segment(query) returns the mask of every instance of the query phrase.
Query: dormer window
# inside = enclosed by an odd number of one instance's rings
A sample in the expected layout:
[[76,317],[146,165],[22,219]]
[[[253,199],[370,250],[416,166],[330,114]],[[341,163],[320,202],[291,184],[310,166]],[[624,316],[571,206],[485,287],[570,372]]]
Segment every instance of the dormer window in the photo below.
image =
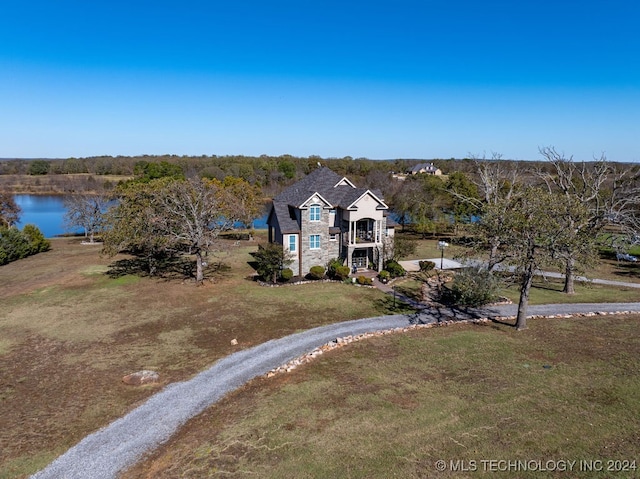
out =
[[310,221],[320,221],[321,215],[321,206],[319,205],[313,204],[315,205],[311,205],[309,209]]

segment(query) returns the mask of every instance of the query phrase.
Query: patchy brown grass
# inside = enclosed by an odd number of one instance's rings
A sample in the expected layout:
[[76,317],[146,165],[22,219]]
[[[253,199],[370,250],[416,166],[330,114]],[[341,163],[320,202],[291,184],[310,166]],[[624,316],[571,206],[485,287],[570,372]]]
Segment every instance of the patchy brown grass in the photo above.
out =
[[[0,478],[23,478],[40,469],[87,434],[123,415],[166,384],[187,379],[232,352],[298,331],[333,322],[385,314],[391,305],[389,297],[376,290],[331,283],[265,289],[246,279],[254,273],[248,264],[255,242],[229,240],[227,250],[210,260],[209,281],[202,288],[180,278],[153,278],[125,275],[114,277],[105,274],[114,260],[100,256],[98,246],[81,245],[77,239],[53,238],[51,251],[0,267]],[[176,477],[178,470],[194,470],[190,477],[206,477],[210,470],[233,470],[236,476],[242,475],[236,464],[260,471],[278,461],[289,448],[288,441],[299,441],[311,433],[318,435],[305,446],[305,455],[293,447],[298,459],[290,461],[279,477],[293,477],[295,469],[306,471],[306,477],[357,476],[358,463],[340,455],[342,450],[367,458],[374,454],[387,465],[397,460],[419,465],[431,458],[418,445],[398,435],[405,415],[424,409],[426,404],[464,404],[466,395],[431,396],[415,386],[426,381],[432,389],[441,390],[445,385],[476,381],[466,372],[470,364],[459,363],[456,370],[442,370],[438,363],[424,363],[430,355],[449,362],[447,354],[460,354],[463,361],[471,345],[452,342],[422,346],[426,338],[409,336],[397,344],[377,340],[352,347],[354,357],[338,354],[335,361],[321,362],[300,372],[270,381],[257,380],[233,394],[181,431],[174,448],[165,448],[134,474],[150,477]],[[530,332],[518,335],[498,326],[496,331],[472,339],[507,364],[514,353],[493,347],[506,337],[509,348],[515,338],[527,338]],[[584,347],[598,352],[619,340],[605,332],[585,327],[585,335],[575,334],[576,358]],[[154,369],[161,374],[161,384],[138,388],[123,385],[122,376],[141,369]],[[438,407],[425,413],[423,429],[448,434],[450,421],[437,423],[443,417],[461,412]],[[588,391],[574,390],[601,402],[619,401],[619,393],[603,384]],[[293,394],[281,402],[262,404],[255,402],[282,391]],[[482,376],[488,385],[499,386],[504,380],[484,371]],[[313,461],[332,461],[333,456],[342,458],[330,472]],[[380,404],[397,412],[388,418],[375,412]],[[246,416],[252,421],[235,432],[228,428]],[[397,437],[385,451],[375,448],[394,433]],[[386,370],[396,374],[391,384],[380,378]],[[634,329],[621,337],[626,341],[637,337],[637,322]],[[538,354],[545,358],[547,343],[538,342]],[[439,444],[435,437],[423,437],[415,430],[412,435]],[[281,431],[292,431],[295,436],[279,438]],[[571,340],[575,332],[567,332],[564,349]],[[481,356],[473,363],[484,363],[492,358]],[[346,437],[352,429],[365,436]],[[417,447],[413,457],[401,452]],[[405,363],[397,375],[397,360]],[[345,435],[345,441],[327,444]],[[309,459],[317,449],[316,459]]]
[[[83,437],[121,416],[166,384],[188,378],[232,352],[301,330],[332,322],[384,314],[387,302],[380,291],[339,284],[319,284],[280,288],[264,288],[247,279],[253,272],[248,263],[257,245],[247,241],[210,260],[212,281],[199,288],[190,281],[126,275],[114,278],[104,274],[113,260],[100,256],[99,247],[79,244],[79,239],[53,238],[51,251],[0,267],[0,422],[0,478],[24,477],[36,471]],[[152,369],[160,372],[162,383],[139,388],[124,385],[120,380],[124,375],[142,369]],[[237,339],[239,345],[231,346],[231,339]],[[214,271],[219,262],[225,266]]]
[[[331,352],[293,372],[268,379],[256,379],[188,423],[170,442],[124,475],[125,479],[248,477],[296,478],[329,477],[373,478],[478,477],[496,474],[500,477],[639,477],[640,423],[639,329],[640,315],[592,319],[536,320],[525,333],[497,324],[451,326],[375,338]],[[601,461],[605,468],[608,460],[635,461],[636,470],[586,472],[578,465],[570,472],[514,471],[494,474],[482,469],[482,460]],[[452,464],[477,462],[477,472],[452,471]],[[445,460],[446,468],[441,472],[435,468],[437,460]]]
[[0,175],[0,190],[12,194],[36,194],[45,195],[66,194],[76,192],[95,192],[102,189],[106,186],[111,187],[115,185],[120,181],[122,181],[132,178],[128,176],[108,175],[96,175],[85,173],[77,174],[58,174],[36,175]]

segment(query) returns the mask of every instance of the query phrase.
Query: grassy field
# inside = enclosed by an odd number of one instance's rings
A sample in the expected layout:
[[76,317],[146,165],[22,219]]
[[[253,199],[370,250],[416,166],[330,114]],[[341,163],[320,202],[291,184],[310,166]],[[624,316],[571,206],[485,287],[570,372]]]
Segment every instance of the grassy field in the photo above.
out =
[[[113,260],[99,256],[99,247],[83,245],[72,239],[54,239],[52,251],[0,267],[0,426],[0,478],[24,477],[42,467],[84,436],[122,415],[166,384],[188,378],[232,352],[301,330],[332,322],[390,313],[391,300],[378,290],[328,283],[279,288],[265,288],[248,279],[253,272],[248,263],[257,244],[246,241],[218,256],[224,267],[208,272],[214,281],[199,287],[188,281],[130,276],[111,277],[105,274]],[[120,381],[124,375],[142,369],[153,369],[161,374],[161,384],[140,388],[127,387]]]
[[[494,477],[544,478],[551,477],[620,478],[640,477],[640,444],[640,335],[640,316],[612,318],[531,321],[526,335],[500,324],[455,325],[369,339],[323,355],[321,359],[275,378],[254,380],[195,419],[158,452],[126,474],[125,479],[249,477],[274,478],[427,478]],[[490,472],[490,461],[519,461],[542,461],[548,469],[564,461],[602,461],[603,471],[587,472],[585,463],[574,463],[572,472]],[[607,461],[631,461],[610,464],[627,465],[626,471],[607,472]],[[446,462],[443,472],[437,469],[439,459]],[[477,470],[469,473],[474,460]],[[459,470],[466,463],[467,473]]]
[[13,194],[40,194],[44,195],[63,194],[80,191],[89,192],[95,192],[103,189],[104,186],[112,187],[120,181],[124,181],[131,178],[130,176],[106,175],[96,175],[85,173],[79,173],[77,174],[58,174],[36,175],[0,175],[0,191],[7,192]]
[[[53,239],[51,251],[0,267],[0,462],[0,478],[21,478],[33,473],[85,436],[121,416],[168,383],[187,379],[232,352],[301,330],[333,322],[392,313],[392,299],[378,290],[333,283],[314,284],[277,288],[262,288],[251,280],[250,253],[256,250],[256,242],[230,240],[223,253],[209,260],[208,282],[201,288],[179,277],[153,278],[121,274],[109,274],[116,260],[100,256],[98,246],[81,245],[75,238]],[[162,375],[160,384],[137,388],[124,385],[121,380],[124,375],[142,369],[154,369]],[[341,416],[341,412],[330,407],[322,413],[316,428]],[[610,301],[626,301],[615,288],[608,288],[602,296]],[[560,293],[546,290],[543,302],[559,302],[566,297]],[[627,280],[638,281],[637,265],[632,265]],[[373,348],[369,354],[381,353],[374,342],[356,348]],[[281,378],[268,384],[286,387],[289,379]],[[619,266],[613,261],[606,266],[614,277]],[[425,241],[417,257],[434,246]],[[586,295],[581,289],[574,298],[584,303]],[[225,404],[241,397],[234,394]],[[344,370],[348,384],[351,371]]]

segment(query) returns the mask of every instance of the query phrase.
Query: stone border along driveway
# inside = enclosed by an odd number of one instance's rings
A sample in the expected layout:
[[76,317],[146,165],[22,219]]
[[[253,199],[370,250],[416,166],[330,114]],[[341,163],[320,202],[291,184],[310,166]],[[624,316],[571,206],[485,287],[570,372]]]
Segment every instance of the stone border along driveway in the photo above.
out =
[[[348,321],[324,326],[272,340],[249,349],[237,352],[218,361],[211,367],[187,381],[171,384],[126,415],[85,438],[31,478],[36,479],[115,479],[120,473],[140,460],[142,456],[168,440],[182,425],[230,392],[256,377],[278,371],[280,367],[291,370],[295,358],[304,358],[323,345],[347,343],[383,331],[405,331],[417,325],[431,325],[435,323],[452,323],[461,321],[487,321],[491,318],[502,319],[513,316],[517,307],[512,304],[483,309],[465,310],[441,309],[424,311],[410,315],[392,315]],[[566,304],[535,306],[529,308],[529,317],[567,317],[573,315],[592,315],[640,313],[640,303],[621,303],[617,304]]]

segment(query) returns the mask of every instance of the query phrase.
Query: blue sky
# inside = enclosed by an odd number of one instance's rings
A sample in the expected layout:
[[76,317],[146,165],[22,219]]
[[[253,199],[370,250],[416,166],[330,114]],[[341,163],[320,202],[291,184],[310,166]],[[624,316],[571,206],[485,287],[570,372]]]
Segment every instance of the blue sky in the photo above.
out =
[[155,154],[201,155],[226,154],[388,158],[446,158],[497,153],[513,159],[539,159],[538,147],[551,146],[582,161],[604,153],[612,160],[640,162],[640,1],[451,1],[340,1],[270,0],[184,1],[148,0],[23,1],[4,2],[0,14],[0,157],[53,157]]

